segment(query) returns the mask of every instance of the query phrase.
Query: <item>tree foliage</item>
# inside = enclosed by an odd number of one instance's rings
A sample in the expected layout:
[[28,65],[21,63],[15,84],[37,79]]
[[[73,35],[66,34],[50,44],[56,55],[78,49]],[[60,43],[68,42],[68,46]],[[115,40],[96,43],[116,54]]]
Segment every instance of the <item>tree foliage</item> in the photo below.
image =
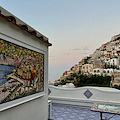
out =
[[98,75],[86,75],[74,73],[75,74],[73,74],[65,79],[63,82],[62,80],[60,84],[62,85],[68,82],[68,79],[70,81],[71,80],[76,87],[89,86],[93,86],[106,87],[110,87],[111,77],[110,76],[106,76],[100,75],[102,76]]

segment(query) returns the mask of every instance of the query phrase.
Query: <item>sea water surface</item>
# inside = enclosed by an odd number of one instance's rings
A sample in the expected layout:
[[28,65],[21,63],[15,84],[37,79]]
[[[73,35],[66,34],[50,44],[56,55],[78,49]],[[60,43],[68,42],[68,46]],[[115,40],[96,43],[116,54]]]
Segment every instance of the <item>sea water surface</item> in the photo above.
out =
[[15,66],[6,65],[0,64],[0,86],[1,86],[7,82],[8,81],[10,80],[6,78],[6,75],[10,74],[15,67]]

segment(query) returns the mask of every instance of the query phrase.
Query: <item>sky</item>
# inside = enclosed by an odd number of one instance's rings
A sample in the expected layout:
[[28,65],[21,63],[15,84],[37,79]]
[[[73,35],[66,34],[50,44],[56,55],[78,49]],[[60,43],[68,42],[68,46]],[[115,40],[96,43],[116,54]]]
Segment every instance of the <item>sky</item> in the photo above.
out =
[[111,40],[111,38],[115,35],[120,34],[120,0],[0,0],[0,5],[14,15],[44,35],[49,38],[49,42],[53,44],[52,45],[49,49],[49,74],[48,81],[53,81],[57,80],[62,76],[64,71],[68,71],[73,66],[81,61],[85,56],[89,56],[91,54],[98,48],[103,44]]

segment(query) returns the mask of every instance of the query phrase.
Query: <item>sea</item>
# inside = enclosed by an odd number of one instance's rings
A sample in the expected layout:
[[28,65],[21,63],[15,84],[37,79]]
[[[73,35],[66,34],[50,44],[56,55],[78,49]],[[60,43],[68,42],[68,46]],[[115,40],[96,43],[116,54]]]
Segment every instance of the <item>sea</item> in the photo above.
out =
[[16,67],[14,66],[6,65],[0,64],[0,86],[4,85],[4,84],[10,80],[11,79],[7,79],[6,76],[7,75],[11,74],[13,69]]

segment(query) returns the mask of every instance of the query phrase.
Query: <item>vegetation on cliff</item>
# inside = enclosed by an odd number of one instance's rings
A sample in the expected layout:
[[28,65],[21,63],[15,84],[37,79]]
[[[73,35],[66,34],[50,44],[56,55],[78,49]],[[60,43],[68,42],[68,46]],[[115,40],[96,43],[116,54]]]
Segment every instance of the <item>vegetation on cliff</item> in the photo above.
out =
[[111,77],[110,76],[106,76],[100,75],[102,76],[96,75],[84,75],[80,73],[76,73],[72,74],[72,75],[67,77],[63,80],[62,80],[57,84],[60,85],[65,85],[67,83],[72,83],[76,86],[74,87],[90,86],[94,86],[105,87],[110,87]]

